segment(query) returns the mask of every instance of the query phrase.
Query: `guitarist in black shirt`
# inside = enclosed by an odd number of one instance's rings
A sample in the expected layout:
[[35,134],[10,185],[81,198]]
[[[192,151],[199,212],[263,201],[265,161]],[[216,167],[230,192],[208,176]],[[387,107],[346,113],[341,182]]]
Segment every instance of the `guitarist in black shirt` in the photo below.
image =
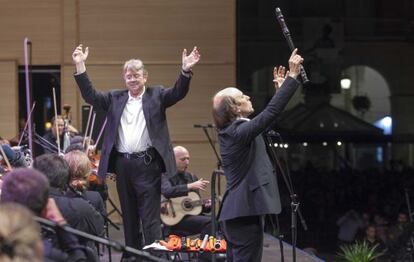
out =
[[[181,146],[177,146],[174,148],[175,160],[176,158],[177,173],[172,177],[168,179],[164,174],[162,178],[162,188],[161,186],[162,195],[168,200],[163,200],[161,204],[161,215],[168,213],[167,210],[171,211],[171,206],[167,206],[170,201],[169,199],[182,197],[189,196],[189,192],[195,192],[199,195],[200,190],[204,191],[209,183],[207,180],[199,179],[194,175],[188,172],[187,173],[190,157],[188,150]],[[211,232],[211,221],[210,217],[201,214],[197,215],[186,215],[184,210],[180,215],[176,212],[182,212],[179,210],[174,210],[174,215],[170,211],[171,216],[183,216],[182,220],[177,224],[170,226],[165,225],[169,234],[175,234],[181,236],[185,236],[197,234],[201,234],[201,237]],[[191,203],[197,203],[194,205],[202,205],[202,213],[206,213],[210,211],[211,201],[208,200],[204,202],[196,199],[192,199]]]

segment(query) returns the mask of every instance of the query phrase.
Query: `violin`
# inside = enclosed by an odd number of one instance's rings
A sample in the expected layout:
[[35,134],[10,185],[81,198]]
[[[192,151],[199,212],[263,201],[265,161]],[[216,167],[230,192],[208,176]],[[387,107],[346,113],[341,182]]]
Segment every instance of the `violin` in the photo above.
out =
[[[98,170],[99,166],[100,156],[96,151],[96,146],[94,145],[90,145],[89,141],[87,144],[88,146],[87,150],[87,154],[89,158],[91,165],[92,169],[90,170],[92,171],[90,175],[89,176],[89,184],[92,185],[98,185],[103,184],[103,181],[100,180],[98,176]],[[88,138],[89,140],[91,139],[89,138]]]

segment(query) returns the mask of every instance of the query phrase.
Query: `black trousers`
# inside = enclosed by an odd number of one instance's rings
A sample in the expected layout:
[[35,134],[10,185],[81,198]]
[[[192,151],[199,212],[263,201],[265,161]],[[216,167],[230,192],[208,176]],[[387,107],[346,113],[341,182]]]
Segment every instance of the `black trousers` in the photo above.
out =
[[247,217],[241,217],[221,222],[221,226],[227,242],[227,262],[253,262],[255,261],[260,262],[262,258],[264,229],[264,216],[249,216]]
[[[115,170],[117,175],[116,184],[120,201],[123,218],[123,225],[126,245],[134,248],[141,249],[145,245],[151,244],[156,240],[161,239],[160,216],[161,177],[161,171],[158,163],[160,160],[159,154],[153,154],[150,160],[147,158],[126,158],[120,155],[116,156]],[[140,224],[142,223],[143,232],[141,232]]]
[[191,235],[200,234],[202,239],[203,238],[205,234],[211,235],[211,217],[209,216],[197,215],[187,215],[176,225],[170,227],[169,226],[167,231],[170,231],[167,233],[176,234],[182,236],[187,236]]

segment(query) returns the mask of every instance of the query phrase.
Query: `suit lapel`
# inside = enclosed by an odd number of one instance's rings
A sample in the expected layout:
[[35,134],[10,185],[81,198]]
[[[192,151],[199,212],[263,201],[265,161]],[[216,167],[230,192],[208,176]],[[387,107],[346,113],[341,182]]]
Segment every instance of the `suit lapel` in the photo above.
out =
[[115,114],[114,114],[116,122],[116,124],[115,126],[117,127],[122,115],[124,109],[129,97],[128,95],[128,91],[124,92],[123,92],[117,96],[116,95],[116,100],[114,104],[113,105],[115,106],[114,111]]
[[149,93],[150,91],[148,87],[147,86],[144,94],[142,97],[142,103],[144,115],[147,127],[147,128],[149,127],[150,119],[150,103],[151,99]]

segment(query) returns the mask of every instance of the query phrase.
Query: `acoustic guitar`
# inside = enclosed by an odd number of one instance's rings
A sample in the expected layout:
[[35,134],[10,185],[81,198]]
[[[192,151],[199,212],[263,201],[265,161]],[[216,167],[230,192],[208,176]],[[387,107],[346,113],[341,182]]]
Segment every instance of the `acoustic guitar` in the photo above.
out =
[[182,220],[185,215],[197,215],[201,214],[203,205],[210,199],[202,200],[198,193],[190,191],[187,196],[165,199],[161,201],[161,220],[164,224],[168,226],[172,226],[178,224]]

